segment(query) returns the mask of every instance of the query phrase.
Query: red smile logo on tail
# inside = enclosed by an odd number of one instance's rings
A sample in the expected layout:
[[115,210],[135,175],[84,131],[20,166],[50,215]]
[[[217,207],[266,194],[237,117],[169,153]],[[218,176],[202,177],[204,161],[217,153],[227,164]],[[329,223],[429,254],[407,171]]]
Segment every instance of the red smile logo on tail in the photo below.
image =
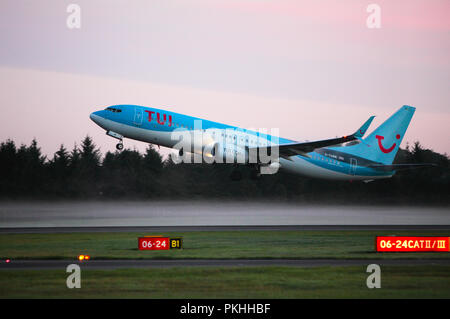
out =
[[[387,149],[383,146],[381,141],[384,139],[384,136],[377,135],[375,136],[378,141],[378,143],[380,150],[384,153],[389,153],[396,147],[396,143],[395,143],[390,147]],[[400,139],[400,135],[398,133],[396,136],[397,139]]]

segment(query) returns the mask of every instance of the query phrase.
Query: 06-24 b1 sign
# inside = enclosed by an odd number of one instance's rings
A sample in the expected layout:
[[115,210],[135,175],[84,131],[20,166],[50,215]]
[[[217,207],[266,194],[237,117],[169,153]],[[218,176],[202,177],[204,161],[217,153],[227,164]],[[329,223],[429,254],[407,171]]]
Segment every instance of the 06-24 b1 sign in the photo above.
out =
[[173,238],[158,236],[147,236],[143,237],[138,237],[138,250],[160,250],[181,249],[182,247],[182,237],[171,237]]

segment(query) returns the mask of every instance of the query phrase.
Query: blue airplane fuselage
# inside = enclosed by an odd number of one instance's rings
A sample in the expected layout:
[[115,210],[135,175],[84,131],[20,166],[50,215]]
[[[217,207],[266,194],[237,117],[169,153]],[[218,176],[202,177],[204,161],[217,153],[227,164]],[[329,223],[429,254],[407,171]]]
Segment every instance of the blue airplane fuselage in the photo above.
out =
[[[294,144],[299,142],[292,140],[241,128],[160,109],[134,105],[117,105],[92,113],[90,118],[110,135],[119,139],[128,138],[171,148],[179,141],[173,138],[174,131],[186,131],[193,134],[197,131],[205,132],[215,131],[211,134],[207,134],[200,143],[215,143],[219,141],[226,144],[236,144],[238,139],[247,148],[258,147],[264,145],[274,145],[274,139],[279,146]],[[346,146],[331,146],[317,148],[305,154],[281,157],[278,160],[280,167],[291,172],[311,177],[339,180],[362,180],[367,181],[391,177],[396,171],[391,169],[380,169],[377,165],[391,164],[399,146],[414,111],[413,107],[405,106],[369,136],[356,145]],[[386,125],[390,120],[392,125]],[[388,157],[386,161],[382,159]]]

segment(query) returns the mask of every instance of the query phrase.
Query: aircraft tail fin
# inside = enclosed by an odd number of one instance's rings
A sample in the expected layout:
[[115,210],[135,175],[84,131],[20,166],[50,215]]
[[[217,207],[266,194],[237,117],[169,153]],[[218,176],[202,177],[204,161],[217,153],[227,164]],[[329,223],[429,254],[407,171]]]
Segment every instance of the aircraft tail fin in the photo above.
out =
[[364,139],[362,139],[362,143],[355,145],[344,147],[341,149],[346,153],[361,157],[386,165],[390,165],[393,161],[408,127],[415,111],[415,107],[404,105],[396,112]]

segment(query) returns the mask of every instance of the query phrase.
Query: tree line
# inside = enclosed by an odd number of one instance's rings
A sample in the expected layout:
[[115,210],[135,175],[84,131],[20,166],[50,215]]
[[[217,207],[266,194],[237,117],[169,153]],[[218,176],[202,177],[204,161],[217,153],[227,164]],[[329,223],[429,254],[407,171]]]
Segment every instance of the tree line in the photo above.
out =
[[126,149],[120,152],[108,152],[103,156],[91,138],[87,135],[79,145],[69,150],[62,144],[50,159],[43,155],[35,139],[28,145],[17,146],[13,140],[6,140],[0,144],[0,199],[147,199],[151,200],[170,199],[208,199],[296,201],[306,203],[323,203],[346,204],[350,203],[373,204],[414,204],[418,203],[442,205],[448,205],[450,201],[450,158],[445,154],[440,154],[421,146],[419,142],[399,150],[394,163],[437,163],[438,167],[424,168],[397,172],[391,179],[373,181],[369,183],[330,181],[307,178],[285,172],[281,169],[276,175],[263,175],[257,180],[244,177],[251,175],[251,167],[240,166],[244,178],[238,182],[230,180],[229,176],[233,168],[233,164],[176,164],[169,158],[164,160],[158,151],[150,145],[143,154],[136,150]]

